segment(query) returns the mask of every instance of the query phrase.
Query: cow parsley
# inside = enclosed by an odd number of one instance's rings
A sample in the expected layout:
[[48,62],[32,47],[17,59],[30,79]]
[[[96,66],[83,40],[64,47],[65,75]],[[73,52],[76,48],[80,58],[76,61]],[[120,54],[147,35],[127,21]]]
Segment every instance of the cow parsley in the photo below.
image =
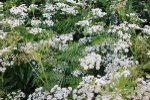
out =
[[99,70],[100,69],[101,57],[99,54],[95,54],[95,52],[91,52],[93,53],[86,54],[88,55],[83,58],[79,59],[80,63],[80,64],[85,70],[90,69],[94,69],[95,66],[96,70]]

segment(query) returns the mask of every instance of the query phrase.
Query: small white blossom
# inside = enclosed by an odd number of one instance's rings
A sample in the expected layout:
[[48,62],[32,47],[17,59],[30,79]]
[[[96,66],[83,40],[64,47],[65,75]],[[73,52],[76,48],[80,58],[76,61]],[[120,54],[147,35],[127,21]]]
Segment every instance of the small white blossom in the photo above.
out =
[[90,24],[89,20],[83,20],[78,22],[77,21],[76,25],[87,26],[91,25]]
[[31,20],[31,25],[33,26],[37,26],[42,23],[41,22],[40,20]]
[[5,72],[6,68],[0,67],[0,72]]
[[1,40],[5,39],[5,38],[7,34],[7,32],[3,32],[3,30],[0,30],[0,39],[3,39]]
[[94,8],[96,9],[91,9],[92,11],[92,15],[95,17],[102,17],[106,15],[106,13],[104,12],[102,12],[102,10],[98,8]]
[[51,20],[46,20],[44,21],[43,22],[43,23],[50,27],[54,25],[54,22]]
[[18,7],[14,6],[9,10],[10,12],[11,13],[15,15],[19,15],[23,18],[26,18],[28,14],[26,13],[27,11],[27,6],[24,5],[26,4],[23,4],[19,6]]
[[0,8],[3,8],[3,4],[4,3],[0,2]]
[[142,27],[143,32],[148,34],[149,36],[150,34],[150,26],[146,25],[145,25],[143,29]]
[[31,4],[28,8],[29,11],[32,11],[34,9],[38,9],[38,5],[34,4]]
[[26,20],[16,19],[12,17],[9,18],[3,19],[2,22],[4,24],[8,24],[13,28],[17,26],[19,26],[25,23],[23,22]]
[[98,25],[94,25],[92,26],[87,27],[83,30],[85,31],[83,32],[89,34],[87,33],[91,34],[94,33],[98,33],[102,32],[104,28],[103,27],[103,26]]
[[35,35],[42,32],[42,28],[30,28],[32,29],[27,28],[29,31],[29,33]]
[[72,73],[73,76],[77,77],[83,73],[79,70],[74,70]]
[[75,15],[79,12],[77,11],[75,6],[70,6],[64,3],[59,3],[61,2],[57,3],[56,2],[56,7],[57,11],[59,9],[63,12],[60,14],[66,14],[66,13],[70,14]]
[[80,63],[80,64],[85,70],[89,69],[93,69],[95,66],[96,70],[99,70],[100,69],[101,57],[100,55],[96,54],[94,53],[96,52],[91,52],[93,53],[86,54],[88,55],[83,58],[79,59]]

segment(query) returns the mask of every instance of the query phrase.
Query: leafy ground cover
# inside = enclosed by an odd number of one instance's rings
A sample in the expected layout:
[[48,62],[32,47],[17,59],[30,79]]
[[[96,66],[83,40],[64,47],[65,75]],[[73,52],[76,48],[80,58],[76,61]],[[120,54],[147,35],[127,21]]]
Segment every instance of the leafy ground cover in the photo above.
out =
[[0,3],[0,100],[149,100],[150,98],[150,2],[147,0],[3,0]]

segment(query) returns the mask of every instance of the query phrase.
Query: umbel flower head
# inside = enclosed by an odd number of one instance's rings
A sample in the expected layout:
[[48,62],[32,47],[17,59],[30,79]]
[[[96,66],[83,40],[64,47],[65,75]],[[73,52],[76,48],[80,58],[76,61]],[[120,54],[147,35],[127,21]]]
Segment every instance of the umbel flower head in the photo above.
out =
[[88,55],[83,58],[79,59],[80,63],[80,64],[85,70],[90,69],[94,69],[95,66],[96,70],[99,70],[100,69],[101,57],[100,55],[95,53],[96,52],[91,52],[93,53],[86,54]]

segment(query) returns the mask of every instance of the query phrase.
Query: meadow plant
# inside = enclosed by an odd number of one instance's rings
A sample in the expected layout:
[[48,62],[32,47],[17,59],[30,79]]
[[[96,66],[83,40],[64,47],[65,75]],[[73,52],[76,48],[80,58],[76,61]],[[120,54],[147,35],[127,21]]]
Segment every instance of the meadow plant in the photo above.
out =
[[76,100],[131,100],[129,99],[138,100],[150,100],[150,69],[149,67],[150,63],[149,58],[150,60],[150,25],[149,21],[150,13],[150,3],[143,0],[139,0],[135,1],[131,0],[112,0],[114,1],[106,0],[43,0],[45,1],[37,0],[22,0],[24,1],[16,0],[3,0],[0,4],[0,100]]

